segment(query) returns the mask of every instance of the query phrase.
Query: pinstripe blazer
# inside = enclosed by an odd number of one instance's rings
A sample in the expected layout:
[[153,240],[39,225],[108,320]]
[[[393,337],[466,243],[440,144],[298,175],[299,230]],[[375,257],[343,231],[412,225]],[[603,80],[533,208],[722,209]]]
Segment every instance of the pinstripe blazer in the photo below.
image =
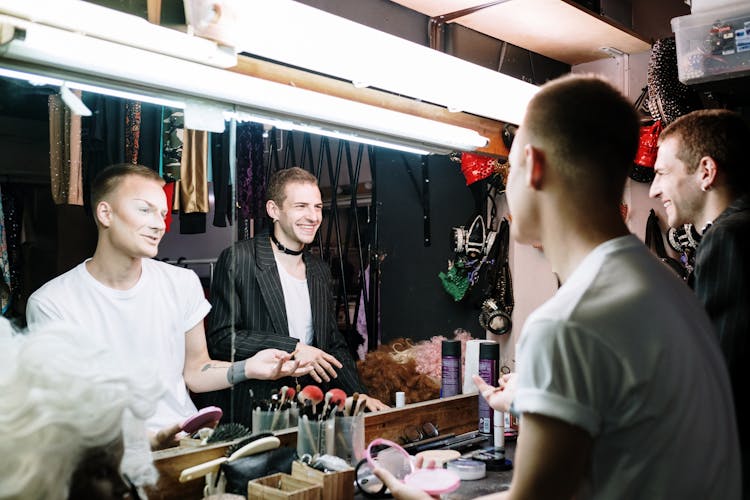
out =
[[[215,268],[210,297],[213,306],[208,318],[207,341],[210,355],[215,359],[231,360],[234,347],[234,360],[245,359],[266,348],[274,348],[291,352],[299,340],[289,336],[287,316],[282,287],[268,232],[255,238],[238,242],[221,253]],[[366,392],[359,380],[354,362],[335,320],[330,270],[323,260],[306,251],[303,255],[311,304],[315,346],[337,358],[344,366],[338,372],[338,378],[330,383],[348,392]],[[257,400],[267,398],[273,390],[285,385],[293,386],[295,381],[289,379],[273,381],[250,380],[234,386],[231,405],[234,414],[232,420],[249,424],[252,402],[249,390],[253,393],[252,397]],[[225,390],[222,398],[215,400],[227,411],[229,390]],[[314,383],[308,376],[299,383]],[[231,336],[235,333],[233,346]]]
[[[734,395],[742,450],[750,450],[750,415],[747,409],[748,391],[747,378],[750,373],[750,353],[748,349],[750,337],[750,195],[746,194],[733,202],[713,223],[705,232],[697,249],[694,276],[694,290],[706,309],[718,335],[722,350],[726,358]],[[744,455],[743,460],[750,460],[750,456]]]

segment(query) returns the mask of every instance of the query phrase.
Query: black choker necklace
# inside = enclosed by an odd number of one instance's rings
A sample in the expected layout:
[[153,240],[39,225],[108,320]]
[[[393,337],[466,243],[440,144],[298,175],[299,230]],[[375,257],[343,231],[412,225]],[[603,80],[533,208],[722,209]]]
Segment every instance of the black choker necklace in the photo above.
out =
[[279,242],[272,231],[271,236],[272,240],[279,250],[286,254],[295,256],[299,256],[303,253],[304,247],[300,250],[296,251],[291,250],[287,248]]

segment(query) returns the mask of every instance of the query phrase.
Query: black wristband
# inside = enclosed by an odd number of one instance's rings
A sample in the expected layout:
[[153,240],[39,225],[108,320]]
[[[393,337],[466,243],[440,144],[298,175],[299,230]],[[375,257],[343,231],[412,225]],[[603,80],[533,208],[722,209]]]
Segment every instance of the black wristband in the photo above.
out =
[[241,382],[248,380],[248,378],[245,374],[245,366],[247,359],[235,362],[231,365],[229,367],[227,371],[227,379],[231,386]]

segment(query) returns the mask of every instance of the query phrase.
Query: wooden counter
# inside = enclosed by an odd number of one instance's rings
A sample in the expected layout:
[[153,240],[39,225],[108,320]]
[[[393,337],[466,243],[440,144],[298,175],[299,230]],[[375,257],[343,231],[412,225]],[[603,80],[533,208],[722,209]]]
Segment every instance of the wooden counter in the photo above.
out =
[[[398,442],[406,426],[421,426],[428,421],[436,426],[442,434],[454,433],[458,434],[478,429],[478,395],[474,393],[407,405],[401,408],[365,414],[365,439],[366,443],[379,436]],[[154,463],[160,475],[159,483],[148,492],[150,500],[161,500],[174,499],[186,500],[202,498],[204,479],[200,479],[185,483],[179,483],[178,479],[181,471],[187,468],[225,455],[226,448],[235,442],[229,442],[196,448],[187,446],[154,452]],[[282,446],[296,447],[296,427],[275,434],[282,440]]]

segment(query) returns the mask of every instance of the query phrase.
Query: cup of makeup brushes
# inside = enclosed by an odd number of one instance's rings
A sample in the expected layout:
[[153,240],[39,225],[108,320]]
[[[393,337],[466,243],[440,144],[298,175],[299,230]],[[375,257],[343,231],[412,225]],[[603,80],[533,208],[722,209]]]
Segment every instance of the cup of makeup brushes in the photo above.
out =
[[252,429],[253,433],[272,431],[289,428],[290,419],[289,409],[267,411],[257,408],[252,411]]
[[297,428],[297,453],[300,458],[307,454],[314,458],[316,455],[333,454],[334,448],[335,426],[334,418],[330,418],[321,420],[309,419],[307,415],[301,415],[298,421]]
[[364,457],[365,445],[365,436],[364,413],[353,416],[335,416],[334,454],[339,457],[347,461],[350,465],[355,466]]

